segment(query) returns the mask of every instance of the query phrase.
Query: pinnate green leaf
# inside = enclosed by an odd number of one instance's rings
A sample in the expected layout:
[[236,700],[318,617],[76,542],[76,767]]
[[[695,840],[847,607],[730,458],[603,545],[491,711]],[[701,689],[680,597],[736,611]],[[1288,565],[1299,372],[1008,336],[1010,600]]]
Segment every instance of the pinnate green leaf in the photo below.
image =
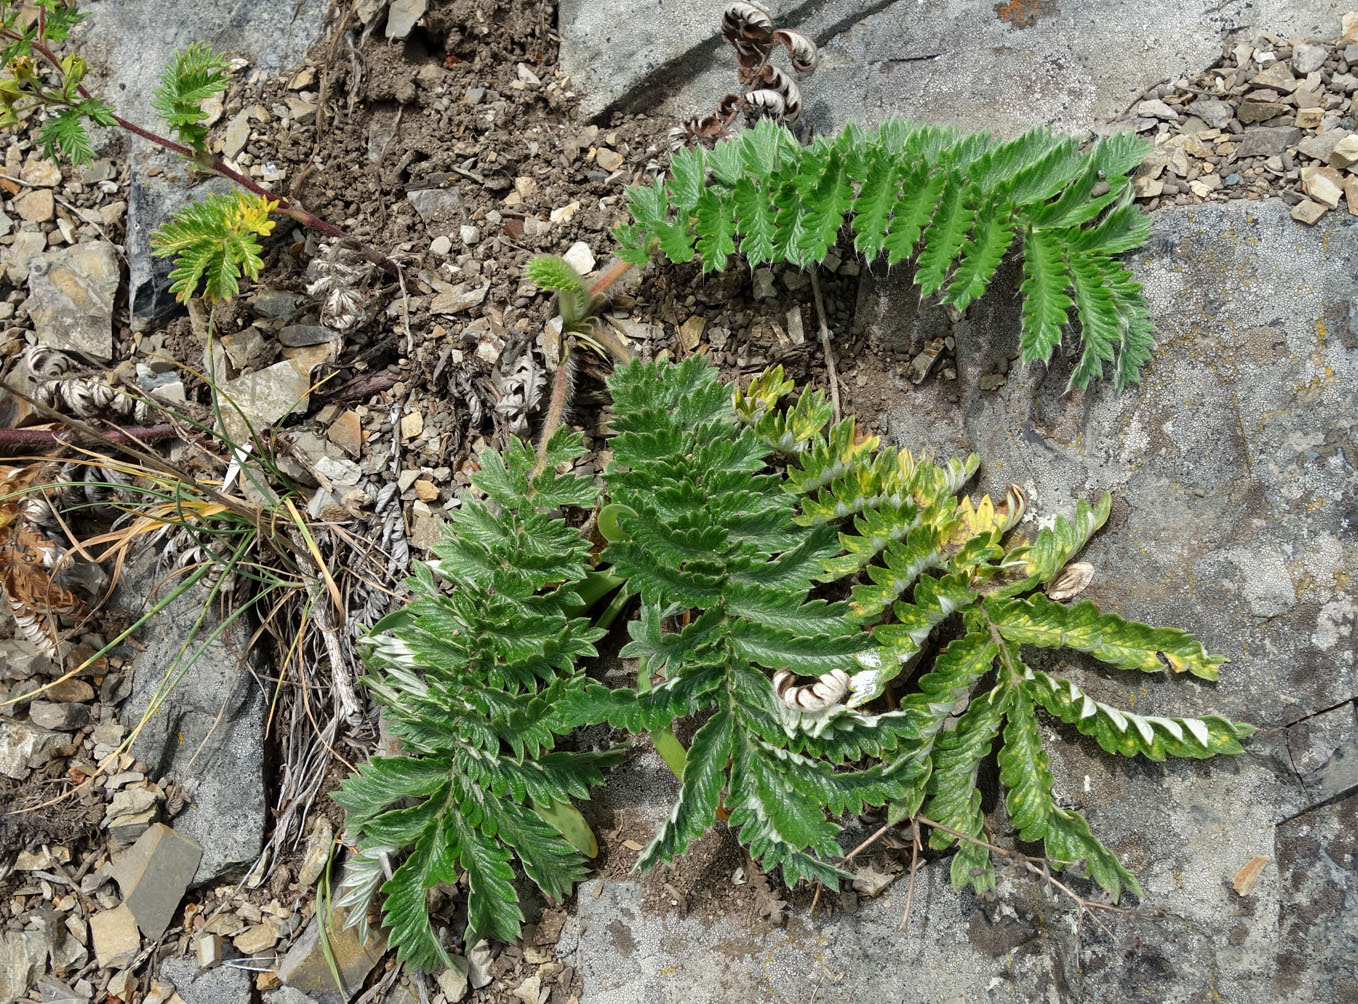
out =
[[1058,680],[1043,673],[1029,670],[1030,677],[1024,685],[1025,690],[1052,714],[1095,739],[1105,751],[1129,757],[1141,755],[1158,762],[1169,756],[1204,759],[1220,754],[1243,752],[1239,740],[1254,732],[1253,726],[1232,722],[1218,715],[1182,718],[1141,715],[1095,701],[1069,680]]
[[1210,655],[1199,641],[1187,632],[1167,627],[1153,627],[1102,612],[1088,600],[1069,607],[1053,601],[1038,593],[1022,600],[989,601],[987,605],[992,621],[1004,636],[1014,642],[1046,648],[1068,648],[1087,653],[1104,662],[1120,668],[1150,673],[1169,671],[1176,673],[1187,672],[1206,680],[1216,680],[1224,657]]

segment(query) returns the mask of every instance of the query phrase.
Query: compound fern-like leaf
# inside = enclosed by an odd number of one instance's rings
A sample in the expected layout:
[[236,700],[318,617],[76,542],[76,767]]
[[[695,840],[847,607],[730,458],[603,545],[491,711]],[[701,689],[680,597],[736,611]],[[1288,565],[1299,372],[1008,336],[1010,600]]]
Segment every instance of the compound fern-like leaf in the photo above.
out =
[[1004,637],[1016,642],[1044,648],[1068,648],[1087,653],[1104,662],[1121,668],[1146,672],[1187,672],[1205,680],[1216,680],[1225,657],[1208,654],[1200,642],[1188,633],[1174,628],[1154,627],[1126,620],[1116,615],[1101,613],[1093,603],[1087,601],[1068,607],[1036,594],[1023,599],[988,603],[987,608],[992,621]]
[[229,300],[238,292],[240,277],[256,278],[262,266],[262,248],[257,238],[268,236],[276,225],[270,214],[278,206],[276,201],[238,191],[230,194],[214,194],[181,210],[152,237],[154,256],[175,258],[171,289],[181,301],[200,294],[209,301]]
[[1142,244],[1150,230],[1132,202],[1129,174],[1147,151],[1143,141],[1128,135],[1103,137],[1084,155],[1073,140],[1038,128],[1003,143],[986,134],[962,134],[952,129],[893,121],[869,132],[850,125],[840,136],[799,147],[786,130],[766,120],[706,152],[683,151],[675,156],[670,180],[628,190],[634,223],[616,229],[628,260],[640,261],[652,241],[675,263],[701,256],[705,271],[723,267],[736,233],[739,248],[751,265],[786,262],[806,268],[825,258],[845,224],[853,232],[855,249],[870,261],[883,254],[889,266],[918,257],[914,276],[924,295],[944,290],[947,301],[961,310],[985,293],[1016,233],[1023,233],[1025,301],[1021,342],[1025,360],[1049,360],[1058,345],[1070,306],[1076,307],[1082,351],[1071,386],[1085,388],[1111,364],[1118,388],[1135,381],[1149,356],[1151,325],[1139,286],[1109,258]]
[[203,124],[209,115],[202,107],[203,101],[225,90],[228,80],[226,59],[201,42],[195,42],[176,54],[166,67],[154,94],[152,105],[170,126],[179,142],[197,151],[206,152],[207,127]]
[[1010,822],[1019,832],[1020,840],[1031,842],[1045,838],[1052,809],[1052,788],[1054,781],[1038,730],[1037,719],[1029,700],[1019,693],[1009,704],[1003,733],[1003,743],[997,757]]
[[[561,899],[584,873],[569,802],[602,781],[602,769],[617,759],[614,754],[552,752],[554,735],[570,729],[562,711],[583,698],[587,682],[575,666],[596,653],[593,644],[604,633],[573,613],[581,600],[575,586],[589,573],[590,543],[553,511],[560,505],[591,506],[598,493],[588,479],[556,472],[583,452],[580,435],[559,430],[543,445],[541,457],[515,440],[503,456],[487,450],[473,483],[490,501],[468,497],[449,517],[449,533],[408,582],[415,597],[400,615],[378,624],[368,644],[369,686],[389,729],[407,750],[404,757],[374,759],[346,781],[336,800],[346,810],[348,836],[364,854],[379,846],[406,857],[383,887],[385,920],[400,958],[424,969],[446,961],[424,906],[428,889],[467,875],[466,940],[517,938],[523,918],[512,883],[514,860],[547,895]],[[566,818],[576,839],[568,840],[547,820]]]
[[[924,815],[977,840],[982,838],[984,818],[981,808],[981,793],[975,782],[981,759],[988,754],[1002,723],[1010,694],[1004,687],[998,687],[988,694],[976,699],[959,719],[955,728],[937,741],[932,758],[934,767],[928,781]],[[959,889],[969,884],[980,894],[995,886],[989,849],[935,828],[930,835],[930,845],[938,850],[959,844],[951,866],[952,885]]]
[[1106,752],[1128,756],[1143,755],[1154,761],[1162,761],[1168,756],[1204,759],[1220,754],[1242,752],[1239,740],[1254,732],[1253,726],[1232,722],[1215,714],[1188,719],[1140,715],[1095,701],[1069,681],[1055,679],[1044,673],[1031,670],[1024,689],[1052,714],[1095,739]]

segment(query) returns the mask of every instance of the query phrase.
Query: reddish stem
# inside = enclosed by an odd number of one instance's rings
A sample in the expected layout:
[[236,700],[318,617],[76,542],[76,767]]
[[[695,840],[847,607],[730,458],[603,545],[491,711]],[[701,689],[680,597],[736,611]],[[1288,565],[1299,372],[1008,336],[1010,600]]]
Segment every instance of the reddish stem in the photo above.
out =
[[[41,429],[0,429],[0,450],[11,451],[18,448],[30,448],[68,443],[71,433],[65,430]],[[106,431],[102,434],[113,442],[152,442],[175,437],[177,433],[172,424],[162,423],[148,426],[130,426]]]
[[593,284],[589,290],[590,296],[601,295],[631,269],[635,266],[630,262],[619,260],[603,273]]
[[[209,161],[200,159],[197,151],[144,128],[114,114],[113,119],[122,128],[146,140],[178,154],[260,196],[277,202],[278,210],[306,227],[338,239],[352,239],[345,231],[316,216],[288,198],[273,192],[227,166],[219,157],[212,155]],[[378,266],[396,279],[402,275],[399,266],[360,240],[354,239],[354,243],[367,260]],[[60,69],[60,62],[50,48],[36,40],[31,43],[33,49]],[[82,83],[76,87],[82,97],[88,99],[93,96]]]

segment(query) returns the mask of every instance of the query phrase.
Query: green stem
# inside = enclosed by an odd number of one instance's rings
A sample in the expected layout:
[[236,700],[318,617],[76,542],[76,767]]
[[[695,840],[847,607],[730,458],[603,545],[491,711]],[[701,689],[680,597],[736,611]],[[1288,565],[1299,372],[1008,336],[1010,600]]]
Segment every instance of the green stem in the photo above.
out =
[[[677,739],[671,729],[667,728],[651,730],[649,734],[654,746],[669,767],[676,778],[682,780],[686,759],[686,750]],[[651,688],[648,658],[640,659],[636,689],[638,694],[648,692]]]
[[[581,598],[580,604],[572,604],[564,610],[570,616],[581,616],[596,606],[604,597],[618,589],[625,580],[607,571],[595,570],[577,583],[573,589]],[[610,613],[615,605],[620,606],[616,597],[603,614],[593,620],[597,627],[608,628],[617,616],[617,612]]]

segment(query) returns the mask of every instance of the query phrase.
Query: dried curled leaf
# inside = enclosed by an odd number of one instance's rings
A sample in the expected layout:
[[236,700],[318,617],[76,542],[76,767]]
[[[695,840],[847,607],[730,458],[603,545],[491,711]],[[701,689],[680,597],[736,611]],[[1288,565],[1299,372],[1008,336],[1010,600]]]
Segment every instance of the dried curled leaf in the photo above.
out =
[[43,381],[36,387],[33,396],[37,402],[55,410],[80,418],[116,418],[146,424],[154,420],[155,410],[148,402],[134,398],[100,380],[91,378],[66,378]]
[[741,65],[747,67],[755,66],[767,57],[773,33],[773,20],[768,10],[761,5],[747,2],[737,2],[729,5],[722,14],[721,33],[724,41],[736,49]]
[[780,700],[790,708],[805,712],[820,711],[839,703],[849,692],[850,676],[842,670],[836,669],[817,678],[814,682],[807,684],[798,684],[796,675],[785,670],[776,671],[773,678],[773,687]]
[[1060,602],[1071,599],[1086,589],[1094,575],[1094,566],[1087,562],[1074,562],[1064,568],[1051,582],[1045,590],[1049,599]]
[[780,29],[772,33],[772,41],[785,47],[794,71],[801,73],[808,73],[814,69],[818,61],[818,49],[814,42],[800,33],[785,29]]
[[40,507],[25,504],[27,499],[41,497],[29,494],[33,487],[53,478],[57,467],[49,463],[36,463],[10,469],[0,486],[0,584],[19,633],[45,655],[54,660],[59,657],[58,616],[76,616],[83,606],[78,598],[55,581],[55,576],[70,565],[69,555],[30,520]]
[[367,298],[367,286],[376,268],[355,249],[342,241],[327,241],[320,244],[319,253],[307,266],[307,294],[322,299],[321,318],[322,323],[338,331],[348,331],[358,326],[365,318],[364,304]]

